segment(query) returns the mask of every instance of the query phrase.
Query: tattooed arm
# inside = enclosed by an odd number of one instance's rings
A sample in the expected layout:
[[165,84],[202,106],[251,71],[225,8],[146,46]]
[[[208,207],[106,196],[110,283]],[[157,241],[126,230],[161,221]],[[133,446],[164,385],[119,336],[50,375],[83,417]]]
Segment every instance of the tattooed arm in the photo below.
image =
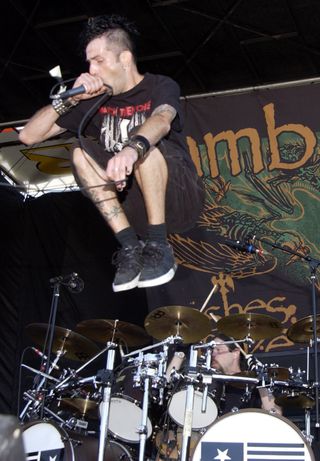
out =
[[149,140],[151,146],[157,144],[162,138],[168,134],[171,128],[171,124],[176,116],[176,110],[171,106],[167,104],[162,104],[155,109],[151,115],[138,129],[137,134],[141,135],[145,137]]

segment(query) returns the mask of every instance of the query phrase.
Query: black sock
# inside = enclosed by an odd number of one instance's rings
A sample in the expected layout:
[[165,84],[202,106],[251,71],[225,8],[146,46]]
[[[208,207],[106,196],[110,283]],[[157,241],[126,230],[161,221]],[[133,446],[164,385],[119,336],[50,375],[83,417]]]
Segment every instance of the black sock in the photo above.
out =
[[139,243],[137,236],[134,230],[131,226],[130,226],[115,234],[115,236],[118,241],[121,245],[123,247],[133,246],[133,247],[138,245]]
[[149,224],[148,229],[147,236],[147,240],[155,241],[160,242],[166,242],[167,240],[167,232],[166,225],[164,222],[163,224],[153,225]]

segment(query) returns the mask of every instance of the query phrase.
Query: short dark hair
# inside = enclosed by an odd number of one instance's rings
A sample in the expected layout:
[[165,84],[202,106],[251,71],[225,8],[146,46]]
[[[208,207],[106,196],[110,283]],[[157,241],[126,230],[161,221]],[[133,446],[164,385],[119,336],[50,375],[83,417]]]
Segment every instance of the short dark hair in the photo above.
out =
[[[225,341],[235,341],[234,338],[231,337],[224,334],[225,333],[216,332],[215,335],[214,339],[218,338],[225,342]],[[226,346],[229,350],[230,351],[237,350],[235,349],[239,350],[235,342],[228,344],[226,344]]]
[[125,17],[118,15],[101,15],[95,17],[89,18],[80,36],[80,45],[83,52],[84,52],[88,44],[95,39],[104,36],[113,43],[117,45],[122,50],[129,50],[136,61],[136,40],[139,35],[139,33],[134,23],[129,20]]

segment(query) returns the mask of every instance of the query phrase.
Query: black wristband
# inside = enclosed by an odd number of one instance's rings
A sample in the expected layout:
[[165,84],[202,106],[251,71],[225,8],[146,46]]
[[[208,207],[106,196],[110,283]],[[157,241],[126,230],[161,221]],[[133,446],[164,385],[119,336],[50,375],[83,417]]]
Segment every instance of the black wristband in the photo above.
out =
[[150,144],[148,140],[143,136],[139,135],[135,135],[131,137],[125,145],[129,146],[136,150],[139,159],[144,159],[148,153],[148,152],[150,148]]
[[141,135],[135,135],[131,137],[130,140],[134,141],[138,141],[144,144],[144,146],[145,152],[149,151],[150,147],[150,141],[149,143],[148,139]]

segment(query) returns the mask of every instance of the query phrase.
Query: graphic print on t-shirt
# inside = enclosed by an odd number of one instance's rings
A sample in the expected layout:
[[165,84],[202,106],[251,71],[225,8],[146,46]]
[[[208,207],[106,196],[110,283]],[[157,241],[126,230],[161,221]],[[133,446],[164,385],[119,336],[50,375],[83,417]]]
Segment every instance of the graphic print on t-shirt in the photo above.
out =
[[146,103],[134,106],[118,107],[109,107],[107,106],[100,108],[99,112],[103,117],[101,128],[101,141],[108,152],[118,152],[123,149],[123,144],[128,140],[129,134],[134,128],[144,123],[147,117],[146,112],[150,110],[151,106],[151,100]]

